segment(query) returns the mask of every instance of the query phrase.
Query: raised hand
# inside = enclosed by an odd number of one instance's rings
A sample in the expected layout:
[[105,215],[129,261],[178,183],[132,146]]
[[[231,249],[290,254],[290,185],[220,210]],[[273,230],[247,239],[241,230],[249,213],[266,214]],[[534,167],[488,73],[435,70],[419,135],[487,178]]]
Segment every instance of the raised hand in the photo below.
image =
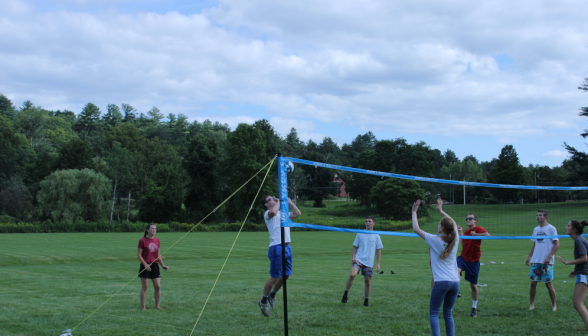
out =
[[421,200],[416,200],[418,201],[414,202],[412,209],[412,212],[417,212],[418,209],[421,203]]

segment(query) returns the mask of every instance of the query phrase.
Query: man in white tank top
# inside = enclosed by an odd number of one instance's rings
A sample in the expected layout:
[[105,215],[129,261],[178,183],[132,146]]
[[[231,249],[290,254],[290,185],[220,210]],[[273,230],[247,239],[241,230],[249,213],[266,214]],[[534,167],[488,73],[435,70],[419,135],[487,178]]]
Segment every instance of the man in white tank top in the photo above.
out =
[[[282,248],[280,218],[280,200],[272,196],[266,196],[263,200],[263,204],[267,210],[264,215],[265,220],[270,236],[270,244],[268,254],[270,261],[270,277],[264,285],[263,296],[258,302],[262,314],[267,317],[270,317],[269,308],[274,309],[274,304],[277,291],[283,286],[282,261]],[[290,228],[285,226],[284,231],[285,240],[286,274],[286,280],[292,274],[292,253],[290,245]],[[299,217],[302,213],[289,198],[288,201],[289,209],[293,210],[289,214],[289,218],[292,219]]]

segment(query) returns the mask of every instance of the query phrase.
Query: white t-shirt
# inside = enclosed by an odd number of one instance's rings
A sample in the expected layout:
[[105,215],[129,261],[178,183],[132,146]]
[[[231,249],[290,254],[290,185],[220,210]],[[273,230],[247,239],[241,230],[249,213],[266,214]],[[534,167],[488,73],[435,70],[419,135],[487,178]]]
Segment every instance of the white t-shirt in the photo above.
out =
[[431,266],[434,282],[443,281],[449,281],[458,282],[459,280],[458,269],[456,260],[456,256],[459,244],[459,237],[457,234],[455,244],[452,250],[446,259],[442,260],[439,257],[448,245],[449,244],[442,240],[440,236],[425,233],[425,241],[430,247],[430,254]]
[[358,233],[352,246],[358,247],[355,257],[356,261],[368,267],[373,267],[375,255],[376,250],[383,248],[382,242],[380,236],[377,234],[370,234]]
[[[264,215],[264,217],[270,236],[270,246],[281,244],[281,237],[280,216],[281,212],[279,210],[276,215],[270,219],[268,216],[270,210],[267,210]],[[289,226],[284,228],[285,240],[286,244],[291,242],[290,235],[290,230]]]
[[[531,239],[531,241],[535,242],[535,246],[531,260],[531,263],[544,263],[545,260],[551,252],[554,245],[554,241],[558,241],[558,238],[551,239]],[[533,236],[553,235],[557,235],[557,230],[552,224],[548,224],[543,227],[539,226],[535,227],[533,231]],[[549,264],[552,265],[554,264],[554,257],[552,256]]]

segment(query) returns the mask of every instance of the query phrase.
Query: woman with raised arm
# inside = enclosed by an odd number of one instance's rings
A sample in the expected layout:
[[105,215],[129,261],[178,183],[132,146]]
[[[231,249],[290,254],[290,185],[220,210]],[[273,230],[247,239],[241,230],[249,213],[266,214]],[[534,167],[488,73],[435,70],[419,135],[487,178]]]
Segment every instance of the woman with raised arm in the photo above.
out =
[[424,232],[419,226],[417,216],[417,211],[422,201],[417,200],[412,207],[412,221],[413,229],[430,247],[430,260],[434,283],[431,293],[429,312],[430,325],[433,336],[440,336],[440,328],[438,315],[442,304],[446,331],[446,336],[454,336],[454,321],[452,315],[452,309],[456,301],[459,290],[459,278],[456,260],[456,256],[458,248],[459,239],[456,222],[442,210],[443,201],[439,197],[436,208],[444,216],[439,223],[437,231],[438,235],[434,235]]
[[574,240],[574,260],[566,260],[560,256],[557,256],[557,259],[566,265],[575,265],[575,269],[569,275],[570,278],[576,277],[573,299],[573,307],[577,310],[588,330],[588,311],[584,304],[584,302],[588,289],[588,241],[582,236],[584,227],[588,225],[588,221],[584,220],[582,222],[575,220],[571,220],[565,228],[565,232]]

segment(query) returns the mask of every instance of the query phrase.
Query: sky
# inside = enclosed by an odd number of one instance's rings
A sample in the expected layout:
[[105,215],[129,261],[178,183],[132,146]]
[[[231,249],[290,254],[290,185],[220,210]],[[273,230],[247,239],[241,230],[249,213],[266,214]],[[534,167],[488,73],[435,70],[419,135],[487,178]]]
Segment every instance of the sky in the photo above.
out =
[[563,142],[585,150],[587,145],[580,135],[587,127],[587,118],[578,116],[580,107],[588,105],[588,94],[577,89],[588,74],[588,31],[585,27],[586,1],[554,1],[535,0],[478,2],[454,0],[443,1],[413,0],[382,1],[314,0],[283,1],[267,0],[138,0],[52,0],[38,1],[0,0],[0,91],[19,107],[26,99],[49,110],[66,109],[79,113],[89,101],[105,112],[107,104],[129,103],[143,113],[156,106],[165,114],[185,114],[191,121],[208,119],[232,126],[267,118],[282,137],[295,127],[301,140],[320,142],[327,135],[340,145],[351,142],[357,135],[371,131],[379,140],[403,137],[410,143],[422,141],[441,151],[452,149],[460,159],[471,154],[483,162],[498,157],[503,145],[513,144],[523,165],[535,164],[557,166],[568,156]]

